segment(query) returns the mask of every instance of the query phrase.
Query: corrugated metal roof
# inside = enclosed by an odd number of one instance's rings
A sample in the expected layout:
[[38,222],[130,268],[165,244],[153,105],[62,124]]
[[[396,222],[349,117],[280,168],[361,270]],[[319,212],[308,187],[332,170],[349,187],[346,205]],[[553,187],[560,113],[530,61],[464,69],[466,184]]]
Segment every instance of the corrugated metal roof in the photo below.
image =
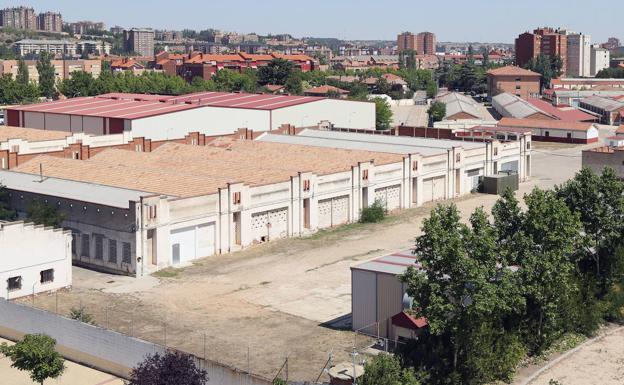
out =
[[45,168],[43,181],[38,175],[11,171],[4,171],[0,170],[0,183],[11,189],[70,199],[120,208],[129,208],[129,201],[139,201],[142,196],[154,195],[147,192],[108,186],[97,184],[50,177],[45,176]]
[[605,98],[597,96],[592,96],[581,100],[580,103],[594,107],[602,110],[611,112],[619,110],[624,108],[624,102],[612,99]]
[[421,268],[420,264],[416,262],[417,259],[410,250],[394,253],[359,264],[350,268],[353,270],[361,270],[387,274],[398,275],[405,273],[410,266]]
[[473,116],[474,118],[478,119],[482,116],[477,108],[475,101],[468,97],[459,93],[453,92],[435,99],[436,101],[443,102],[446,106],[446,113],[445,118],[449,117],[462,112]]
[[548,116],[555,117],[545,112],[521,98],[515,95],[508,93],[501,93],[493,98],[493,105],[498,106],[499,107],[498,111],[502,116],[520,119],[528,117],[532,115],[540,113]]

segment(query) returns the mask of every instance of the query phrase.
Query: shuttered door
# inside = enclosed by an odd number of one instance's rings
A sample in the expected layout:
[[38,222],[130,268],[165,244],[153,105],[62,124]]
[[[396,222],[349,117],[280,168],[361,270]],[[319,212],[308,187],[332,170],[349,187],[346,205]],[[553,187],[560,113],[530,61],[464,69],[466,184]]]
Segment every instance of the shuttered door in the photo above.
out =
[[[196,231],[195,227],[189,227],[187,228],[178,229],[170,231],[170,241],[172,249],[172,254],[179,255],[179,263],[183,263],[188,262],[196,258]],[[177,258],[174,259],[174,265],[178,262]]]
[[216,224],[212,223],[197,226],[196,237],[197,235],[197,250],[196,254],[198,258],[210,256],[215,253],[215,225]]
[[332,198],[332,226],[340,225],[348,222],[349,216],[349,203],[348,196],[341,196],[343,197]]
[[331,227],[332,223],[332,199],[327,199],[318,201],[318,228],[324,228]]

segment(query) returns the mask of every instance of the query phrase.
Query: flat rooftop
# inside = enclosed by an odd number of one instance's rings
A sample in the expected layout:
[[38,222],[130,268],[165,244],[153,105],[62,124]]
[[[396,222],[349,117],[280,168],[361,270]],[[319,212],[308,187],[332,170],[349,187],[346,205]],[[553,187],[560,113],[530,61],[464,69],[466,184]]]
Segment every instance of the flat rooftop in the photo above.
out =
[[[94,184],[88,184],[70,180],[46,176],[42,180],[38,174],[0,170],[0,183],[11,189],[81,201],[91,203],[100,204],[113,207],[124,208],[129,208],[129,201],[139,201],[141,196],[147,196],[152,195],[147,192]],[[61,158],[54,158],[58,160],[66,160]]]
[[397,252],[359,264],[351,267],[352,270],[358,270],[395,275],[399,275],[405,273],[410,266],[420,268],[421,266],[417,261],[416,256],[409,250],[405,251]]
[[20,139],[31,142],[66,139],[65,138],[72,135],[72,132],[55,131],[9,126],[0,126],[0,142],[5,142],[11,139]]
[[254,186],[285,182],[300,172],[313,172],[319,175],[348,171],[359,162],[374,160],[376,164],[401,162],[403,157],[399,155],[359,150],[333,149],[222,138],[214,141],[209,146],[195,146],[173,143],[164,144],[152,152],[144,153],[126,150],[108,149],[87,160],[75,160],[42,155],[18,166],[15,171],[31,174],[39,174],[40,164],[45,176],[134,190],[176,197],[188,197],[213,194],[230,183],[243,183]]
[[137,119],[201,107],[211,107],[234,108],[271,111],[271,110],[314,102],[326,99],[321,97],[239,93],[211,92],[201,92],[179,96],[151,95],[114,93],[91,97],[81,97],[50,102],[11,107],[12,110],[73,115],[129,119]]
[[365,150],[384,153],[397,154],[420,154],[424,156],[430,156],[442,154],[455,147],[462,147],[466,149],[472,149],[485,148],[487,144],[479,142],[470,142],[407,137],[399,136],[380,135],[306,129],[295,135],[287,135],[267,133],[261,135],[256,141],[291,144],[329,148],[334,148],[354,150]]

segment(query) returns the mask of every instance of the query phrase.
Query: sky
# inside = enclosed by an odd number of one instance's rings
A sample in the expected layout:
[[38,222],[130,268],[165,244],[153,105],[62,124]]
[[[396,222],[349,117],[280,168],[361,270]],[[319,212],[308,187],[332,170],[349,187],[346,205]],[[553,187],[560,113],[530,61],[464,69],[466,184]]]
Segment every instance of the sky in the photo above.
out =
[[34,7],[36,12],[51,10],[62,12],[65,21],[89,20],[102,21],[108,26],[119,25],[125,27],[150,27],[162,29],[203,29],[212,28],[235,32],[266,34],[289,33],[294,36],[333,37],[352,40],[394,40],[400,31],[433,31],[440,41],[469,42],[495,42],[512,43],[517,35],[540,26],[560,27],[591,35],[594,42],[600,43],[612,36],[624,39],[624,27],[621,0],[385,0],[320,0],[308,1],[276,0],[181,0],[22,0],[0,0],[0,7],[24,4]]

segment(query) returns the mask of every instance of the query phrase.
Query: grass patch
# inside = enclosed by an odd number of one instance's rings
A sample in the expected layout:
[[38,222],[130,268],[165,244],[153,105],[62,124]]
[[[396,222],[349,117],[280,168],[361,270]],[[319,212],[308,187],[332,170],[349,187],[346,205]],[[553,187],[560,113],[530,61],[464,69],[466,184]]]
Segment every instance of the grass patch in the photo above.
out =
[[177,277],[182,270],[183,269],[166,268],[153,273],[152,272],[152,276],[160,278],[173,278]]

